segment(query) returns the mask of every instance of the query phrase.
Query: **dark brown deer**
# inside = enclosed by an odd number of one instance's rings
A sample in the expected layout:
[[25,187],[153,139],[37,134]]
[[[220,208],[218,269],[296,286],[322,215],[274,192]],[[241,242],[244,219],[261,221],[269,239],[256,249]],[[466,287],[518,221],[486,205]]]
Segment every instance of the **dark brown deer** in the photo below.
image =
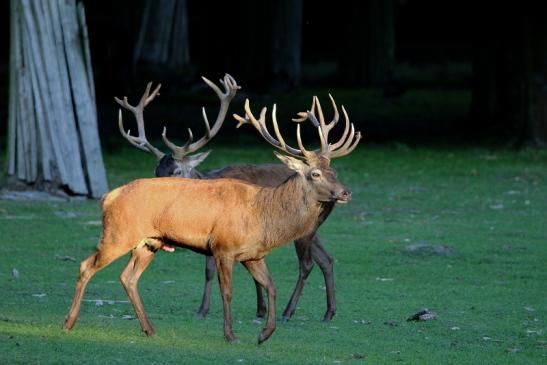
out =
[[[269,252],[293,239],[309,235],[317,229],[318,220],[324,210],[324,205],[336,202],[347,203],[352,193],[336,179],[336,173],[330,166],[329,156],[345,153],[356,145],[353,131],[339,150],[328,144],[323,123],[317,129],[321,144],[321,151],[307,151],[302,145],[299,123],[296,130],[299,149],[288,146],[280,136],[274,116],[274,128],[278,141],[270,135],[265,124],[265,108],[258,120],[252,116],[247,99],[246,104],[247,118],[238,118],[242,123],[250,122],[268,142],[291,156],[276,154],[279,159],[296,173],[276,187],[263,187],[234,179],[201,180],[169,177],[137,180],[113,190],[105,196],[102,203],[103,217],[103,232],[96,251],[81,263],[80,272],[72,305],[65,321],[64,328],[69,331],[75,324],[86,285],[95,273],[120,257],[130,252],[132,256],[120,277],[122,283],[135,310],[143,331],[148,335],[155,334],[137,291],[138,280],[157,252],[166,245],[185,248],[214,257],[218,274],[224,309],[224,337],[231,342],[236,340],[232,328],[231,302],[232,290],[232,268],[235,261],[240,261],[268,293],[268,314],[267,321],[258,338],[259,344],[268,339],[275,330],[275,285],[268,271],[264,258]],[[301,119],[313,118],[308,114]]]
[[[156,177],[177,176],[191,178],[211,179],[216,178],[234,178],[249,182],[266,187],[273,187],[279,185],[295,172],[283,164],[245,165],[235,165],[208,172],[200,172],[196,168],[207,156],[209,152],[188,155],[198,149],[188,143],[182,147],[178,147],[167,139],[164,130],[163,137],[164,141],[173,154],[166,154],[151,146],[144,150],[151,153],[157,158],[158,164],[155,171]],[[282,319],[286,321],[293,315],[307,278],[314,266],[314,262],[318,264],[323,273],[326,291],[327,307],[323,320],[330,321],[336,312],[336,307],[333,268],[333,259],[323,247],[316,232],[299,238],[294,241],[299,264],[299,276],[293,293],[283,313]],[[215,276],[216,267],[213,257],[205,256],[205,281],[202,302],[197,312],[198,316],[202,317],[206,316],[209,310],[212,283]],[[313,98],[312,107],[310,111],[311,121],[316,126],[322,125],[326,134],[335,126],[339,119],[338,109],[334,100],[329,94],[335,114],[333,121],[325,125],[322,109],[317,98]],[[147,141],[144,132],[144,121],[142,117],[142,110],[139,111],[118,99],[118,103],[135,114],[141,139]],[[260,284],[255,281],[257,297],[257,318],[262,319],[266,311],[266,306]],[[342,109],[345,119],[345,128],[343,136],[334,147],[338,148],[345,141],[350,129],[349,119],[343,105]],[[334,207],[333,203],[329,206],[325,205],[324,211],[319,219],[318,226],[326,219]],[[353,148],[345,150],[345,155],[354,149],[361,137],[357,134]],[[120,130],[124,137],[128,137],[120,121]],[[344,154],[337,154],[330,158],[340,157]],[[316,107],[319,121],[316,116]]]

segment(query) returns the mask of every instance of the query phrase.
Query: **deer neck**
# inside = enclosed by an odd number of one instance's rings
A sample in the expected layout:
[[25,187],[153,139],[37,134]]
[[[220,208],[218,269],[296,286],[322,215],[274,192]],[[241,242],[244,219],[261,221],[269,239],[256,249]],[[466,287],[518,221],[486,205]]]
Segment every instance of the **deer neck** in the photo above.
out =
[[318,219],[323,210],[322,203],[314,199],[314,195],[304,177],[298,174],[294,174],[288,178],[285,182],[273,188],[264,188],[260,189],[256,199],[257,216],[259,217],[262,228],[262,244],[269,249],[273,249],[312,232],[317,228]]

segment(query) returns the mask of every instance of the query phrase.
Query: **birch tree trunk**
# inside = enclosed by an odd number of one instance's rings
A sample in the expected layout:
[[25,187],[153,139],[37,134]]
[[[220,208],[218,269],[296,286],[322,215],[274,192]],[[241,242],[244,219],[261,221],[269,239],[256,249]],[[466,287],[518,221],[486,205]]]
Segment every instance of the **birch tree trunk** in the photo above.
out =
[[84,195],[96,198],[101,197],[108,189],[98,134],[94,90],[83,4],[74,0],[59,1],[53,0],[11,0],[10,90],[8,132],[8,175],[13,176],[37,189],[63,190],[69,194]]

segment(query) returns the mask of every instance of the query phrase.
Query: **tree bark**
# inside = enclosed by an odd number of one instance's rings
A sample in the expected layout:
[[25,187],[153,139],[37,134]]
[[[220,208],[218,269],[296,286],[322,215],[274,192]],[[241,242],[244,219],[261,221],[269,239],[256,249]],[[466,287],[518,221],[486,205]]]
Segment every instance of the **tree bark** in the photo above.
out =
[[273,10],[272,66],[274,87],[285,89],[289,89],[299,86],[301,75],[302,23],[302,18],[303,0],[282,0],[277,2]]
[[86,69],[83,55],[85,47],[79,42],[82,32],[78,22],[75,0],[60,2],[53,0],[11,0],[12,35],[10,73],[10,100],[8,146],[8,174],[25,181],[36,188],[62,189],[70,193],[100,197],[108,190],[97,130],[95,104],[90,90],[93,80],[87,80],[90,71]]
[[155,76],[170,73],[179,73],[190,63],[188,29],[187,6],[187,0],[146,0],[143,12],[142,21],[133,58],[133,65],[136,72],[141,70],[147,73],[151,73]]
[[345,55],[339,64],[340,72],[348,84],[363,86],[384,86],[393,79],[395,56],[394,0],[365,0],[357,2],[352,2],[348,7],[348,16],[345,41],[352,42],[345,44]]

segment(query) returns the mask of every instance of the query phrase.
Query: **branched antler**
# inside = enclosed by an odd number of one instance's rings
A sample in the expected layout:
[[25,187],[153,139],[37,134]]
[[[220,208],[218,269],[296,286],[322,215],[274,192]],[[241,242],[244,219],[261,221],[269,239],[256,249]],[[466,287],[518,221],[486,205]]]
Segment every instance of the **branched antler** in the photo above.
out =
[[[246,113],[244,118],[234,113],[233,116],[238,122],[237,128],[244,124],[252,124],[262,136],[265,140],[275,147],[293,156],[303,158],[310,158],[314,153],[306,150],[302,143],[300,131],[300,124],[297,125],[297,141],[299,148],[299,150],[286,144],[279,130],[276,113],[276,104],[274,104],[272,111],[272,120],[275,136],[276,134],[277,139],[271,135],[266,125],[265,117],[267,112],[267,108],[263,107],[260,113],[260,116],[257,120],[250,109],[250,104],[248,99],[246,99],[244,109]],[[318,126],[318,133],[321,139],[322,138],[322,134]]]
[[159,161],[165,154],[149,143],[146,137],[143,112],[145,107],[157,96],[159,95],[159,91],[161,87],[160,83],[150,95],[150,91],[153,83],[149,82],[138,104],[133,106],[128,103],[127,97],[123,97],[123,101],[116,97],[114,98],[117,103],[124,108],[130,111],[134,114],[137,123],[138,131],[138,136],[132,136],[129,129],[126,133],[123,124],[121,108],[119,111],[119,119],[118,123],[121,134],[125,138],[134,146],[146,152],[152,153]]
[[[313,155],[320,154],[329,159],[347,155],[355,149],[361,137],[361,132],[355,132],[354,124],[349,122],[349,118],[343,105],[342,110],[345,120],[345,128],[342,137],[336,142],[332,144],[328,144],[328,137],[330,132],[339,121],[339,114],[337,106],[332,96],[328,94],[334,108],[334,117],[330,123],[326,123],[321,106],[317,97],[313,97],[312,105],[309,111],[297,113],[298,117],[291,120],[297,123],[297,141],[299,149],[294,148],[286,144],[279,130],[276,114],[276,104],[274,104],[272,111],[272,122],[275,134],[277,139],[272,136],[268,130],[266,125],[265,118],[267,112],[267,108],[262,108],[258,120],[251,112],[248,99],[246,100],[244,109],[246,113],[244,118],[234,113],[233,116],[238,122],[237,128],[244,124],[252,124],[259,132],[265,140],[275,147],[284,151],[296,157],[301,157],[308,158]],[[321,145],[321,149],[310,152],[306,150],[302,143],[300,132],[300,123],[309,120],[317,129]]]
[[224,78],[219,81],[224,88],[224,92],[216,85],[205,77],[201,77],[207,85],[213,89],[220,99],[220,109],[212,128],[210,126],[206,113],[205,108],[202,108],[202,113],[206,129],[206,134],[202,138],[195,142],[193,142],[193,134],[190,128],[188,128],[189,137],[186,143],[182,146],[177,146],[168,139],[166,133],[166,128],[164,127],[162,134],[163,141],[173,153],[174,158],[179,160],[188,154],[196,151],[201,148],[206,144],[217,134],[225,119],[228,109],[230,103],[236,94],[237,90],[241,88],[233,77],[228,74],[225,74]]
[[344,115],[345,123],[344,131],[341,137],[337,142],[330,144],[328,142],[329,133],[339,121],[339,114],[337,106],[334,99],[330,93],[329,95],[334,111],[334,117],[330,123],[326,123],[320,103],[316,95],[313,99],[311,110],[304,112],[299,112],[297,115],[301,118],[294,118],[293,121],[299,123],[309,120],[314,126],[318,126],[322,132],[321,145],[321,153],[330,159],[344,156],[350,153],[355,149],[361,138],[361,134],[358,130],[356,133],[353,123],[350,123],[349,118],[344,106],[342,106],[342,111]]

